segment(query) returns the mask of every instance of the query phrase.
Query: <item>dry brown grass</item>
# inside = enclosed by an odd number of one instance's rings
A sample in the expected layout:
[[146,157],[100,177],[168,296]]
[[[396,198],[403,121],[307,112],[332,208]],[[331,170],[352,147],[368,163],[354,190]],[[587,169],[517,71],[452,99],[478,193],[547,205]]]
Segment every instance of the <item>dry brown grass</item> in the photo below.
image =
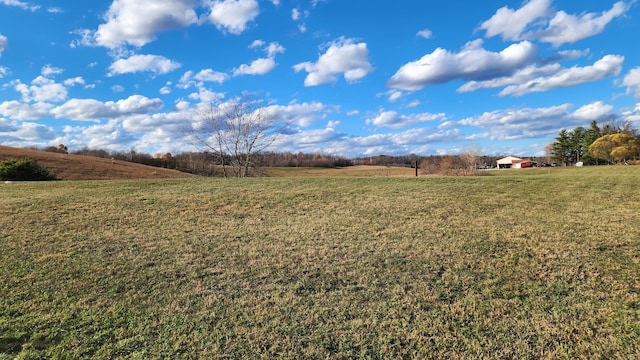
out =
[[640,167],[608,167],[495,171],[483,177],[339,177],[232,179],[188,179],[12,183],[0,187],[0,360],[17,358],[168,359],[403,359],[422,358],[445,359],[490,358],[515,359],[640,359],[640,227],[637,221],[640,196]]
[[376,166],[371,165],[360,165],[341,168],[299,168],[295,167],[287,168],[270,168],[266,169],[266,175],[270,177],[315,177],[338,176],[361,177],[378,177],[391,176],[396,177],[411,176],[415,176],[415,169],[404,167]]
[[195,177],[195,175],[189,174],[174,170],[154,167],[123,161],[76,155],[47,152],[36,150],[0,146],[0,161],[11,159],[17,159],[27,157],[32,158],[42,165],[46,166],[55,177],[60,180],[102,180],[125,179],[170,178],[178,178]]

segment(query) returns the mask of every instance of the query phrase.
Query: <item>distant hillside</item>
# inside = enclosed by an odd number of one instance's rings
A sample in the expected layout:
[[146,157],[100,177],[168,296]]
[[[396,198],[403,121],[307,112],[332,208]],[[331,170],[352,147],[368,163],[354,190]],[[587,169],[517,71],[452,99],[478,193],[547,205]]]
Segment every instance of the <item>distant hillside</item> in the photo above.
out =
[[17,159],[27,157],[34,159],[39,163],[47,167],[54,176],[61,180],[98,180],[121,179],[152,178],[176,178],[197,177],[194,175],[174,170],[154,167],[123,161],[77,155],[65,154],[41,151],[37,150],[16,148],[0,146],[0,161],[8,159]]

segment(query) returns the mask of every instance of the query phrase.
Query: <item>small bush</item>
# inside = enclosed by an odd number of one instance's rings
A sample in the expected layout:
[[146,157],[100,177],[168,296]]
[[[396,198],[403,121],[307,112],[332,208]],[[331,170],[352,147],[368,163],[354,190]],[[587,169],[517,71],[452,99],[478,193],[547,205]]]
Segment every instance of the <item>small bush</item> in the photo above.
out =
[[38,164],[36,160],[29,158],[25,158],[21,159],[11,159],[0,162],[0,180],[5,181],[40,181],[57,180],[54,176],[50,174],[48,169],[42,165]]

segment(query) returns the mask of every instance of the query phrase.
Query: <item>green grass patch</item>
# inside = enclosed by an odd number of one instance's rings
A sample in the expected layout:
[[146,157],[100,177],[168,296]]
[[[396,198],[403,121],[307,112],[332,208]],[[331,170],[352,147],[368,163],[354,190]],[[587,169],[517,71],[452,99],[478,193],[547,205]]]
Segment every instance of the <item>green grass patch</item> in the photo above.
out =
[[640,224],[640,167],[605,167],[488,172],[488,177],[328,177],[237,179],[191,179],[1,184],[0,199],[0,358],[141,358],[286,358],[632,358],[640,356]]

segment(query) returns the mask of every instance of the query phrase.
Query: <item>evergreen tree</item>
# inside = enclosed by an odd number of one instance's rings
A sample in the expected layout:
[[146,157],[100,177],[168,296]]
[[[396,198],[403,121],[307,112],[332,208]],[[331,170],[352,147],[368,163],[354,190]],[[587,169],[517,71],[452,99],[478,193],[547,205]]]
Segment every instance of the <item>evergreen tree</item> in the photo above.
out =
[[585,131],[584,127],[577,127],[568,133],[569,139],[569,144],[570,146],[569,151],[570,163],[576,163],[581,161],[584,153],[583,148],[583,142]]
[[593,142],[601,136],[601,132],[595,120],[590,123],[590,127],[584,131],[582,142],[582,147],[584,151],[583,155],[582,160],[586,165],[598,165],[598,159],[590,154],[589,148]]
[[39,164],[36,160],[29,158],[24,158],[22,159],[9,159],[0,162],[0,180],[5,181],[41,181],[56,180],[55,176],[51,175],[46,167]]
[[552,145],[553,159],[559,163],[565,165],[570,161],[571,157],[571,144],[570,137],[566,129],[562,129],[559,133],[555,140],[556,140]]

